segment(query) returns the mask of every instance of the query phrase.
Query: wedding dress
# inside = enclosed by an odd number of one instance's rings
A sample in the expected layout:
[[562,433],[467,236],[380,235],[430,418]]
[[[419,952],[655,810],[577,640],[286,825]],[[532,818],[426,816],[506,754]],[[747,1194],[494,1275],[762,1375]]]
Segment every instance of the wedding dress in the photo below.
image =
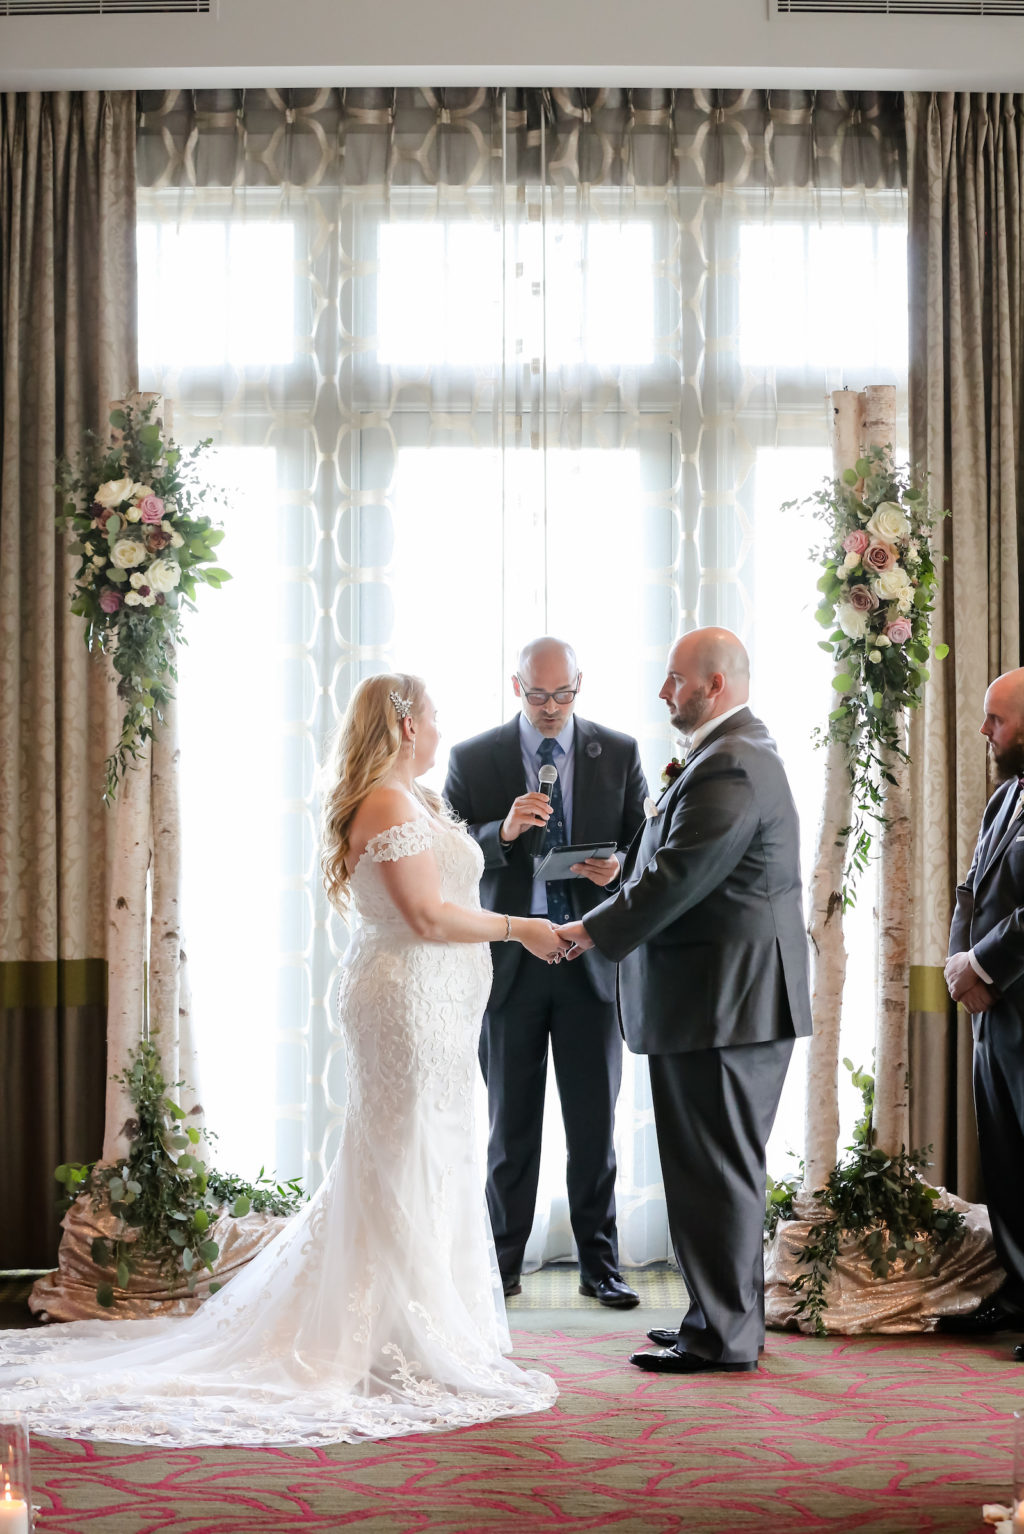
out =
[[338,1155],[319,1190],[269,1246],[192,1316],[123,1323],[92,1321],[0,1334],[0,1405],[22,1409],[38,1434],[154,1445],[240,1444],[328,1444],[450,1428],[548,1408],[557,1394],[552,1380],[537,1371],[522,1371],[505,1358],[510,1342],[477,1155],[473,1105],[479,1025],[491,978],[487,945],[419,941],[388,898],[379,864],[433,848],[444,900],[477,908],[482,856],[474,841],[456,825],[424,817],[391,827],[373,839],[352,874],[351,891],[359,922],[347,953],[338,995],[348,1061],[348,1108]]

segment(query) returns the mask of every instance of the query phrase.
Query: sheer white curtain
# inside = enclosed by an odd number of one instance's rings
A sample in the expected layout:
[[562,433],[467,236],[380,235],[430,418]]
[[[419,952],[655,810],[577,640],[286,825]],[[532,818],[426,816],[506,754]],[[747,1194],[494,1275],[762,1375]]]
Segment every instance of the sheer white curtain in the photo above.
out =
[[[321,92],[147,98],[140,142],[139,234],[142,384],[173,396],[182,438],[213,437],[227,494],[223,555],[236,580],[196,614],[181,672],[188,930],[209,1122],[221,1133],[220,1160],[248,1172],[261,1165],[317,1182],[332,1154],[344,1108],[346,1071],[331,1000],[347,935],[318,888],[314,772],[323,741],[359,676],[394,663],[426,675],[449,743],[501,721],[516,707],[508,680],[520,642],[544,630],[572,639],[584,670],[581,712],[638,736],[652,787],[673,748],[657,694],[671,637],[696,623],[726,622],[746,638],[754,658],[754,704],[777,734],[805,811],[805,866],[813,835],[819,762],[808,741],[828,698],[805,519],[778,509],[828,470],[826,389],[905,378],[905,232],[896,152],[854,125],[868,119],[859,104],[772,103],[754,93],[734,93],[725,106],[695,93]],[[619,1112],[619,1225],[624,1262],[669,1254],[645,1064],[627,1058]],[[561,1131],[552,1087],[533,1260],[571,1255]],[[798,1131],[798,1069],[772,1150],[777,1171]]]

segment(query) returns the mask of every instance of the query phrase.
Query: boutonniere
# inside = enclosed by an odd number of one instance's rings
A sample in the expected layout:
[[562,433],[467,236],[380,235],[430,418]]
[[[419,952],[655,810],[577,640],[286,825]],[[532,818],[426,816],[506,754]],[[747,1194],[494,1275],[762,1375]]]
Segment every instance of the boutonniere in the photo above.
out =
[[658,817],[661,812],[657,803],[651,796],[646,796],[643,807],[645,818],[651,820]]
[[672,757],[666,765],[661,774],[661,781],[663,789],[667,789],[682,773],[685,763],[683,759]]

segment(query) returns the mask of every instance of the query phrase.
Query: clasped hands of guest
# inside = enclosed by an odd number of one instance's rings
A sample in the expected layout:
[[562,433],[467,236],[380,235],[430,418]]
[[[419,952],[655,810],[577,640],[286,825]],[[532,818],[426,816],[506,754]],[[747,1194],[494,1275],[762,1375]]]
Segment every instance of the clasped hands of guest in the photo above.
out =
[[944,975],[951,998],[974,1016],[989,1010],[996,1000],[996,994],[980,977],[971,962],[967,951],[949,956],[944,967]]

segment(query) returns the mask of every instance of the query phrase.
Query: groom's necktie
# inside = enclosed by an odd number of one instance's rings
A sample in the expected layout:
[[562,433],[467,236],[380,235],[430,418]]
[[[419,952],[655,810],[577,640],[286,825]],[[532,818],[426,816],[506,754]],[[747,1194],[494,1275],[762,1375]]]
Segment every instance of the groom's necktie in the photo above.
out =
[[[565,815],[560,781],[557,777],[552,787],[550,799],[552,813],[546,825],[542,846],[542,856],[546,855],[551,849],[566,844]],[[546,883],[548,917],[553,923],[560,924],[573,920],[573,916],[567,881],[551,881]],[[553,738],[544,738],[537,753],[541,765],[555,765],[554,758],[556,751],[561,752],[561,748]]]

